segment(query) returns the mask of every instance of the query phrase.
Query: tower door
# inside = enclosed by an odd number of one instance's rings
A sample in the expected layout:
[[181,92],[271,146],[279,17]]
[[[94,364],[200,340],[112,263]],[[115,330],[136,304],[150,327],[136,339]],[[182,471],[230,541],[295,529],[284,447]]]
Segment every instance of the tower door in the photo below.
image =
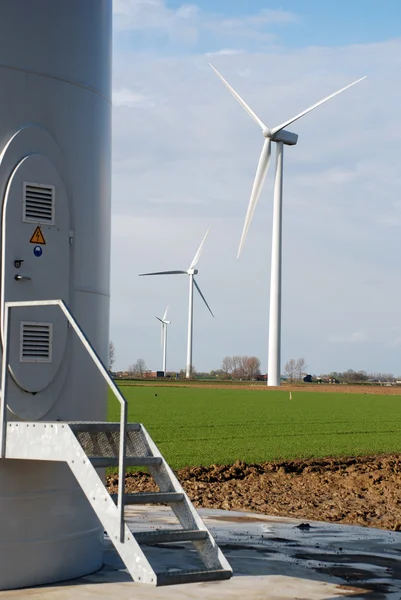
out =
[[[24,157],[15,168],[10,177],[3,202],[2,225],[2,299],[1,329],[3,334],[4,301],[28,301],[62,299],[69,305],[70,267],[70,217],[67,193],[61,178],[50,160],[38,153]],[[66,351],[68,325],[59,307],[27,307],[11,309],[9,369],[15,382],[22,390],[36,394],[46,388],[56,376]]]

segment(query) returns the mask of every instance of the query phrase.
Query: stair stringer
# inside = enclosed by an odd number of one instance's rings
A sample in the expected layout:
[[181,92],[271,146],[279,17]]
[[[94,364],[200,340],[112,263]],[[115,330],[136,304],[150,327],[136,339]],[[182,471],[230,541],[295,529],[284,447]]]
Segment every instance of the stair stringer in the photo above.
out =
[[37,422],[33,423],[9,422],[7,426],[5,459],[36,460],[66,462],[71,470],[105,530],[127,568],[132,578],[136,582],[157,585],[157,577],[149,562],[126,523],[124,527],[125,541],[120,542],[120,531],[119,510],[68,424],[59,422],[51,423]]
[[161,458],[161,463],[158,467],[152,466],[148,466],[147,468],[161,491],[166,492],[175,492],[182,493],[184,497],[183,501],[179,503],[175,503],[170,506],[183,528],[207,531],[208,535],[205,540],[197,541],[192,542],[200,555],[205,565],[209,569],[222,569],[233,572],[231,566],[195,508],[175,475],[144,426],[141,424],[141,432],[152,456]]

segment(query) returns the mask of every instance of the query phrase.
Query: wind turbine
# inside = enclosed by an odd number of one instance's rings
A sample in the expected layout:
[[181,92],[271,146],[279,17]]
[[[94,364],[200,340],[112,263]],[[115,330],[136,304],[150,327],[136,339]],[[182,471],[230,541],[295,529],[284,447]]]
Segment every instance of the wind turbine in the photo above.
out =
[[193,338],[193,298],[194,286],[198,292],[212,316],[214,317],[214,315],[195,279],[195,275],[198,274],[198,270],[195,268],[198,263],[205,241],[211,228],[209,227],[188,269],[186,270],[178,270],[158,272],[140,274],[139,276],[162,275],[187,274],[189,277],[189,301],[188,324],[187,352],[186,373],[186,378],[190,378],[192,373],[192,360]]
[[162,318],[157,317],[155,318],[161,322],[161,342],[163,349],[163,367],[164,377],[166,377],[166,368],[167,346],[167,326],[172,322],[166,320],[168,311],[168,305],[165,310],[164,314]]
[[260,127],[265,139],[260,156],[252,189],[237,256],[239,258],[266,176],[270,162],[272,141],[277,144],[276,165],[274,192],[271,267],[268,363],[268,386],[280,386],[281,325],[281,292],[282,236],[282,200],[283,178],[283,145],[295,146],[299,138],[297,134],[285,130],[285,128],[322,104],[366,78],[361,78],[333,93],[281,124],[271,129],[262,121],[214,67],[209,64],[235,98]]

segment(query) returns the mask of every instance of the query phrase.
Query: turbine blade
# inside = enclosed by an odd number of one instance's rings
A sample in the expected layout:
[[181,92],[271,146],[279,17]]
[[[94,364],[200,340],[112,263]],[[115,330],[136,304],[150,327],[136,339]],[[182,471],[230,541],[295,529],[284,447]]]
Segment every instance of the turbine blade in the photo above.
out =
[[210,225],[197,251],[194,257],[188,270],[194,269],[199,260],[203,247],[205,241],[208,235],[211,228],[211,226]]
[[140,276],[159,275],[180,274],[187,274],[187,271],[177,270],[173,270],[175,271],[154,272],[150,273],[142,273],[138,275]]
[[162,317],[163,323],[166,319],[167,315],[169,307],[170,306],[167,306],[164,313],[163,318]]
[[271,141],[268,137],[264,143],[258,164],[247,212],[240,242],[237,258],[239,257],[251,222],[261,191],[269,167],[271,154]]
[[289,125],[302,117],[324,103],[346,90],[355,85],[366,78],[368,76],[365,76],[331,94],[308,108],[280,125],[273,128],[271,131],[273,135],[277,133]]
[[227,88],[240,104],[245,110],[254,120],[261,128],[263,131],[269,128],[263,123],[263,122],[255,113],[250,107],[239,95],[230,85],[224,78],[215,68],[211,63],[209,63],[211,67],[218,76],[222,81]]
[[155,318],[161,322],[162,324],[163,322],[161,318],[160,320],[160,318],[156,316]]
[[196,288],[204,302],[212,316],[214,317],[214,315],[204,296],[201,291],[195,279],[196,278],[193,278],[193,282]]

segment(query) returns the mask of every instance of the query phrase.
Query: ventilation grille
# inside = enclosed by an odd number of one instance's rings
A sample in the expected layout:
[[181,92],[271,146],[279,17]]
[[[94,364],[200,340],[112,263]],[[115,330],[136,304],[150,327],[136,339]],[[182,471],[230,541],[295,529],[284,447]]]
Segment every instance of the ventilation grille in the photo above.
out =
[[54,186],[31,183],[24,182],[23,220],[25,222],[54,224],[55,209],[55,188]]
[[52,362],[52,347],[53,327],[53,323],[31,322],[21,322],[20,337],[20,362],[33,362],[48,363]]

